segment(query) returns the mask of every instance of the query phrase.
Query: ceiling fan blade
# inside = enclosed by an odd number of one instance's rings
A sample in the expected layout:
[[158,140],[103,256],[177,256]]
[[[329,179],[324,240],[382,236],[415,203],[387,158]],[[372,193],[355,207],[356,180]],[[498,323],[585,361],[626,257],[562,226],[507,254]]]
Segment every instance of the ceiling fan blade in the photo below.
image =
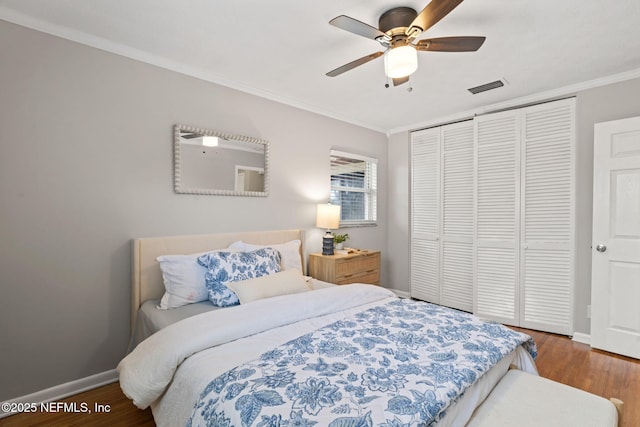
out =
[[385,52],[377,52],[358,59],[335,69],[325,74],[330,77],[334,77],[339,75],[343,73],[366,63],[383,55]]
[[420,51],[458,52],[466,52],[477,51],[485,41],[486,37],[464,36],[458,37],[449,37],[426,39],[421,40],[416,43],[416,49]]
[[181,137],[185,139],[191,139],[200,137],[204,136],[203,134],[193,133],[187,133],[189,134],[184,133],[186,134],[181,134]]
[[425,32],[448,14],[460,4],[464,0],[432,0],[417,16],[406,31],[407,36],[416,35],[414,30],[419,29],[419,32]]
[[404,76],[406,77],[396,78],[392,78],[394,87],[397,86],[401,85],[409,81],[409,76]]
[[387,35],[376,28],[353,18],[343,15],[341,15],[328,22],[332,25],[349,32],[371,39],[375,40],[380,37],[389,38]]

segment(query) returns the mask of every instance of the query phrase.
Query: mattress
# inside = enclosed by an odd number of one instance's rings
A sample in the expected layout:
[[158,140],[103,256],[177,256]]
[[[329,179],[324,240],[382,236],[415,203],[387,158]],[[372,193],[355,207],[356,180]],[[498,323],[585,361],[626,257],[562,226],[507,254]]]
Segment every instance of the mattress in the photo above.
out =
[[135,328],[131,340],[129,348],[129,352],[133,350],[139,343],[161,329],[179,321],[195,315],[219,309],[220,307],[213,306],[210,301],[205,301],[187,305],[173,309],[167,310],[162,310],[157,308],[160,302],[159,298],[158,300],[146,300],[139,309]]

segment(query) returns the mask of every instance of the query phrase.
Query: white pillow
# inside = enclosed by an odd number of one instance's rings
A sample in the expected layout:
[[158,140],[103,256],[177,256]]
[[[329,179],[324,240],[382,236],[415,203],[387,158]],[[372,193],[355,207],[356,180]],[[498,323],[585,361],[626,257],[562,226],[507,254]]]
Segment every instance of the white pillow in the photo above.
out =
[[282,263],[282,270],[297,269],[302,275],[303,273],[302,262],[300,252],[301,240],[293,240],[288,242],[280,244],[260,245],[247,243],[242,241],[233,242],[229,247],[229,249],[234,249],[237,251],[251,251],[267,247],[272,248],[280,252]]
[[165,255],[155,258],[159,262],[165,288],[165,292],[157,308],[164,310],[175,308],[190,304],[208,300],[208,292],[205,281],[206,268],[198,263],[198,257],[210,252],[233,251],[229,249],[216,250],[187,255]]
[[246,280],[227,283],[226,286],[235,292],[239,299],[241,304],[244,304],[261,299],[284,295],[306,292],[311,290],[304,277],[295,268],[287,270],[253,279]]

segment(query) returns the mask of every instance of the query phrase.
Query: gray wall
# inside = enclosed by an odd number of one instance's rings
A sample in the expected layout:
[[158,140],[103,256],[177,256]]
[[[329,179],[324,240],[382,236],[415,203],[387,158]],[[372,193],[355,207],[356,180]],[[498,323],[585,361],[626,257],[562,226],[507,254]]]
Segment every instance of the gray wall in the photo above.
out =
[[[577,100],[577,145],[576,156],[577,180],[576,191],[577,227],[576,284],[574,304],[574,331],[586,334],[590,334],[590,321],[587,317],[587,307],[591,299],[591,261],[593,154],[593,127],[595,123],[640,115],[640,78],[582,91],[576,94]],[[409,175],[409,132],[401,132],[390,136],[388,145],[389,189],[388,203],[390,207],[388,228],[389,234],[387,251],[389,255],[389,262],[393,267],[390,272],[390,283],[399,290],[409,292]]]
[[[114,368],[125,353],[129,339],[130,267],[130,239],[137,237],[228,231],[307,228],[308,251],[320,251],[323,231],[314,229],[316,203],[329,200],[329,150],[333,147],[379,158],[379,226],[349,229],[353,246],[382,250],[386,266],[387,208],[387,140],[386,135],[331,119],[0,21],[0,326],[0,402]],[[271,190],[268,198],[177,195],[173,193],[172,128],[175,122],[268,140],[271,144]],[[388,280],[383,268],[383,283]]]
[[410,157],[409,131],[390,135],[389,140],[387,157],[389,166],[388,171],[388,182],[389,196],[388,200],[389,212],[388,225],[389,279],[390,287],[406,293],[410,292],[409,274],[410,244]]

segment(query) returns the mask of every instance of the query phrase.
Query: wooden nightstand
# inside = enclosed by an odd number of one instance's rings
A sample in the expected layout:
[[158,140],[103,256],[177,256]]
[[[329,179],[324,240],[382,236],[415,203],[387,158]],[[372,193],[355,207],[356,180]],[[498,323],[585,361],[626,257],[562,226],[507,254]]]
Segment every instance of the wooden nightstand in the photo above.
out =
[[314,253],[309,255],[309,275],[320,280],[333,283],[340,285],[354,283],[365,283],[379,285],[380,275],[380,251],[359,251],[361,252],[346,255],[340,254],[328,255],[323,255],[320,253]]

